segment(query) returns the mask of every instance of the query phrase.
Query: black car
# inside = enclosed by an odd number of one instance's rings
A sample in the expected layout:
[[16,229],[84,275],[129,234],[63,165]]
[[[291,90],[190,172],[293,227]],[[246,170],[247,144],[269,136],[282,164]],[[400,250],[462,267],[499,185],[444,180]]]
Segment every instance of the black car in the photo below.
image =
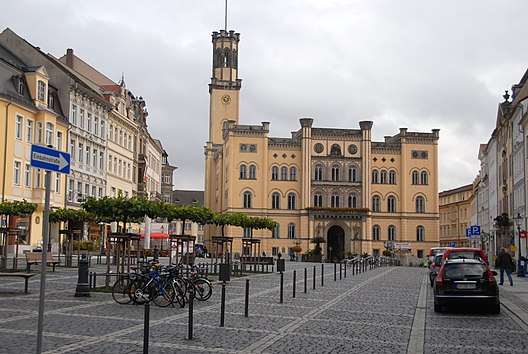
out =
[[462,304],[478,304],[486,307],[492,313],[500,313],[499,291],[496,279],[494,277],[497,273],[489,269],[485,262],[473,259],[454,259],[445,261],[436,277],[434,284],[434,308],[435,312],[441,312],[443,306]]

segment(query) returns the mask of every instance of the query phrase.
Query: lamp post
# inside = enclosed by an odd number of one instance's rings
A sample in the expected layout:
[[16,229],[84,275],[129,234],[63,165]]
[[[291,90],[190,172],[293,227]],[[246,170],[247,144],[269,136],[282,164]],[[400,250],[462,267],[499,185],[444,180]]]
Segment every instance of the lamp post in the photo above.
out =
[[522,255],[521,252],[521,229],[522,217],[519,212],[518,215],[514,218],[517,226],[518,240],[518,255],[517,276],[520,277],[525,277],[524,266],[524,261],[521,260]]

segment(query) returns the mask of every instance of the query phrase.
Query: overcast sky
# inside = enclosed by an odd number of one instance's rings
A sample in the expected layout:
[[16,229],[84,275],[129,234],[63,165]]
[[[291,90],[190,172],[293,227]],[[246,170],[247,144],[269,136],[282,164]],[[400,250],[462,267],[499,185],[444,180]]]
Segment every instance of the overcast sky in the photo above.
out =
[[[228,29],[241,33],[239,52],[239,76],[242,80],[241,124],[259,124],[263,121],[270,121],[271,137],[289,137],[291,132],[299,130],[299,117],[313,117],[315,127],[357,128],[360,120],[373,120],[373,140],[382,141],[384,136],[397,134],[400,127],[407,127],[411,131],[429,132],[435,128],[440,129],[439,154],[439,173],[440,191],[471,183],[479,171],[478,144],[487,142],[495,125],[497,108],[505,91],[518,82],[528,67],[528,47],[525,42],[527,28],[528,0],[229,0]],[[137,96],[143,96],[147,103],[149,130],[154,138],[160,139],[169,156],[169,162],[177,167],[174,181],[175,189],[203,189],[204,162],[203,147],[208,138],[209,92],[212,57],[211,32],[223,29],[225,0],[160,1],[112,0],[17,0],[4,3],[0,12],[0,27],[9,27],[32,44],[57,57],[64,55],[67,48],[74,48],[75,54],[117,83],[124,71],[127,87]]]

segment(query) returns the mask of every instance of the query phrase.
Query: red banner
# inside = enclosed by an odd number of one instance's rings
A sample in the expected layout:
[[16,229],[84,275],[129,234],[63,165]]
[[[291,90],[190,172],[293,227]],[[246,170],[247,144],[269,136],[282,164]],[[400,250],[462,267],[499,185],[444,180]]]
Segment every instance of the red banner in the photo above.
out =
[[526,231],[520,231],[520,238],[528,238],[528,232]]

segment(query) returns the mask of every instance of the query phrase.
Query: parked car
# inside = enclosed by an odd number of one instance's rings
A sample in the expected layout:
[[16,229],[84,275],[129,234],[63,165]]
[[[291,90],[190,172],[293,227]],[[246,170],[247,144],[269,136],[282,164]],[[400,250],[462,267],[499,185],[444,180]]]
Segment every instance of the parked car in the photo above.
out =
[[491,271],[486,263],[480,260],[472,259],[449,259],[443,263],[435,280],[433,291],[434,291],[434,312],[441,312],[444,306],[463,304],[478,304],[485,307],[492,313],[500,314],[499,289],[495,277],[498,273]]
[[429,267],[429,269],[434,261],[435,254],[442,253],[447,249],[452,248],[450,247],[434,247],[430,249],[428,255]]
[[431,264],[429,274],[431,288],[432,286],[433,288],[435,279],[441,267],[443,258],[443,253],[438,253],[434,256],[434,260]]
[[451,248],[444,251],[443,261],[450,259],[473,259],[482,260],[489,266],[487,258],[482,249],[478,248],[460,247]]

